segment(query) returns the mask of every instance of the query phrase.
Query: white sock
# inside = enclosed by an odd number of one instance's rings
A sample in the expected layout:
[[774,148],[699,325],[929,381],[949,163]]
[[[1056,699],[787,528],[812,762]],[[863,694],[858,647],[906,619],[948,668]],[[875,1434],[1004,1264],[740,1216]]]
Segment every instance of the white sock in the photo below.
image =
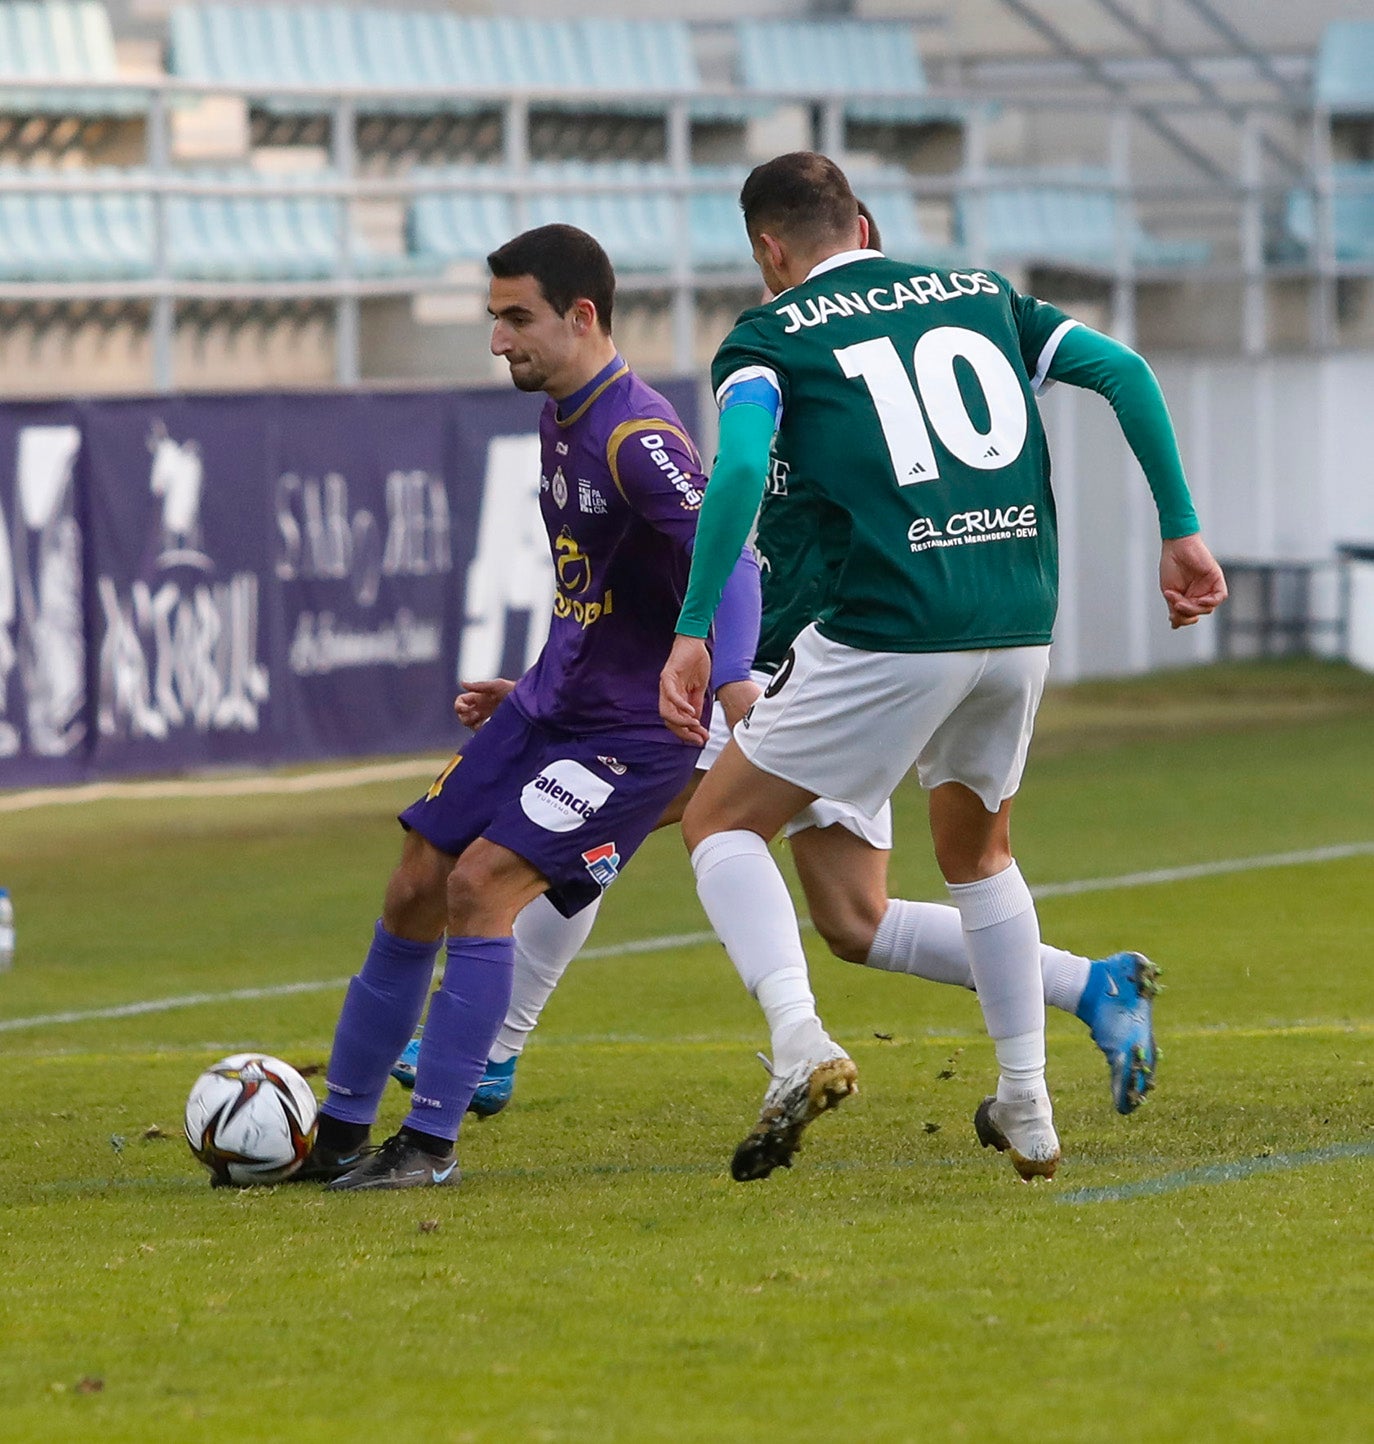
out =
[[787,1053],[784,1036],[812,1019],[819,1027],[795,910],[785,884],[766,843],[755,832],[738,830],[715,833],[700,843],[690,856],[702,905],[746,987],[762,1006],[771,1034],[775,1068],[780,1067],[779,1057]]
[[960,912],[968,955],[987,1029],[994,1042],[1000,1070],[1021,1097],[1033,1096],[1029,1089],[1044,1089],[1044,1037],[1045,1015],[1044,986],[1039,967],[1040,939],[1033,899],[1014,861],[1001,874],[969,884],[949,884],[949,890]]
[[505,1062],[521,1053],[530,1032],[535,1028],[546,1003],[571,962],[585,944],[600,908],[599,898],[571,918],[564,917],[546,896],[539,896],[519,912],[514,923],[515,961],[512,997],[506,1017],[488,1056],[495,1062]]
[[1092,963],[1088,958],[1042,944],[1041,951],[1041,966],[1046,1004],[1075,1014],[1089,977]]
[[1045,1078],[1045,1046],[1043,1033],[1029,1032],[1018,1036],[998,1040],[995,1045],[999,1064],[999,1078],[996,1091],[999,1102],[1016,1102],[1031,1099],[1049,1099]]
[[867,966],[973,989],[974,979],[965,944],[963,927],[958,909],[954,906],[923,902],[891,900],[877,930],[866,962]]
[[[892,899],[879,926],[865,965],[973,989],[975,985],[958,907],[943,904]],[[1039,951],[1045,1003],[1071,1013],[1075,1012],[1089,975],[1090,960],[1043,943]]]

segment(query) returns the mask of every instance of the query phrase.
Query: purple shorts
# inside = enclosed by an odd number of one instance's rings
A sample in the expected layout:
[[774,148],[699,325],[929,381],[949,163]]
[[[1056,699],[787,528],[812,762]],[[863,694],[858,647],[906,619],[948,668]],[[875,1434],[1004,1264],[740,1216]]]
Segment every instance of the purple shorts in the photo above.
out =
[[652,743],[605,734],[593,738],[572,736],[533,722],[507,700],[449,763],[425,795],[400,814],[400,821],[442,852],[456,857],[480,837],[509,849],[538,869],[549,881],[548,899],[569,918],[600,896],[658,822],[664,810],[693,774],[699,750],[675,743]]

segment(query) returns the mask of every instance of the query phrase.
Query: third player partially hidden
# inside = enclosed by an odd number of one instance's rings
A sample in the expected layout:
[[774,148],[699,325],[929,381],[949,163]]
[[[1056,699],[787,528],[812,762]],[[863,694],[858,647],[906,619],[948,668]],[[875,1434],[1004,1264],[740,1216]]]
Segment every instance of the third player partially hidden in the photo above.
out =
[[1174,627],[1190,625],[1225,600],[1225,580],[1200,535],[1167,409],[1150,368],[1137,354],[982,270],[941,270],[893,260],[863,246],[857,202],[843,173],[824,156],[798,151],[755,168],[740,193],[744,219],[763,279],[776,298],[744,313],[717,353],[712,377],[721,411],[719,452],[699,524],[688,592],[661,687],[662,717],[684,739],[705,740],[700,718],[711,666],[703,638],[771,476],[807,498],[818,521],[826,594],[807,628],[690,803],[683,824],[703,906],[771,1027],[774,1077],[757,1124],[736,1153],[736,1177],[761,1177],[792,1158],[806,1124],[854,1090],[856,1067],[825,1031],[815,1009],[794,909],[767,844],[798,811],[824,796],[876,814],[912,765],[929,794],[934,853],[961,917],[968,958],[999,1066],[998,1086],[974,1117],[979,1140],[1009,1154],[1021,1178],[1052,1177],[1061,1156],[1045,1074],[1044,1005],[1035,904],[1010,851],[1009,820],[1046,674],[1057,599],[1057,543],[1048,451],[1034,396],[1052,380],[1087,387],[1107,397],[1153,492],[1161,527],[1160,587]]

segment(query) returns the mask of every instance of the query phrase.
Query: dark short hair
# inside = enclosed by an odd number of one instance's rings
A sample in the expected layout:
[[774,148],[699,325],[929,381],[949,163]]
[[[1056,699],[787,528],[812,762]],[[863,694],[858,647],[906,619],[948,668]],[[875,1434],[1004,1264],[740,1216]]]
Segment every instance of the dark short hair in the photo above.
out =
[[858,214],[868,222],[869,230],[869,248],[875,250],[881,250],[881,235],[878,225],[869,208],[862,199],[856,198]]
[[830,159],[816,152],[800,151],[783,154],[754,168],[743,185],[739,199],[747,230],[752,239],[766,231],[805,243],[838,240],[852,232],[859,216],[858,203],[842,170]]
[[593,302],[601,330],[610,334],[615,286],[614,270],[604,249],[593,236],[568,224],[549,224],[523,232],[488,255],[487,264],[493,276],[501,279],[533,275],[545,300],[561,317],[581,298]]

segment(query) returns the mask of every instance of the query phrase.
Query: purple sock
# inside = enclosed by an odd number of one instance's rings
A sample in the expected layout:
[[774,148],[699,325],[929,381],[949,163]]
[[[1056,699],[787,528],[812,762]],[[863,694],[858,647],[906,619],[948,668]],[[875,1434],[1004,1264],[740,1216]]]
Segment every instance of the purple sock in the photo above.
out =
[[345,1122],[371,1125],[374,1121],[392,1064],[408,1042],[421,1015],[430,987],[438,944],[417,942],[393,936],[377,921],[370,950],[361,970],[350,982],[336,1028],[326,1082],[327,1096],[321,1112]]
[[456,1140],[462,1116],[482,1077],[490,1050],[505,1017],[511,997],[514,971],[514,939],[508,936],[498,938],[476,937],[448,938],[444,979],[431,1002],[420,1052],[411,1109],[404,1126],[441,1138]]

